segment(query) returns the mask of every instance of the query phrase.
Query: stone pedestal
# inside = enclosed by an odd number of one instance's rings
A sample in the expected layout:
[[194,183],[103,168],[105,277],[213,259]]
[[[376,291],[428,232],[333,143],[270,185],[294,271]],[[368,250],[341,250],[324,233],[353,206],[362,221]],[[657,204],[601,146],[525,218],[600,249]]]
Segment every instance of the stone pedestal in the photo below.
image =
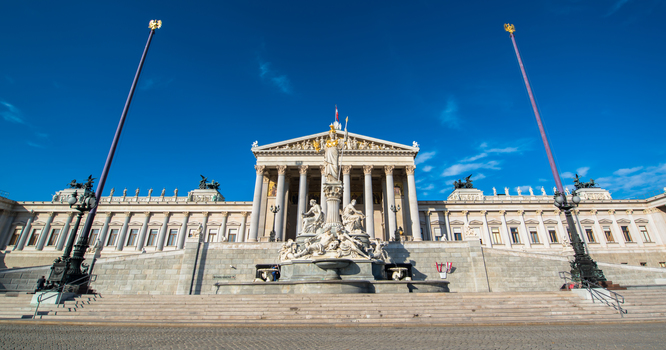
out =
[[609,191],[599,188],[581,188],[576,191],[580,197],[583,201],[588,200],[611,200],[612,198]]
[[222,195],[218,190],[210,189],[196,189],[188,192],[188,201],[197,202],[212,202],[225,201],[225,199]]
[[483,191],[478,189],[470,188],[472,189],[466,188],[457,188],[448,196],[447,200],[451,201],[452,200],[476,201],[475,200],[483,201],[484,199]]
[[328,231],[335,226],[339,231],[343,230],[342,224],[340,218],[340,203],[343,193],[343,187],[341,182],[335,182],[331,183],[324,183],[324,191],[326,198],[326,217],[324,227],[323,226],[324,231]]

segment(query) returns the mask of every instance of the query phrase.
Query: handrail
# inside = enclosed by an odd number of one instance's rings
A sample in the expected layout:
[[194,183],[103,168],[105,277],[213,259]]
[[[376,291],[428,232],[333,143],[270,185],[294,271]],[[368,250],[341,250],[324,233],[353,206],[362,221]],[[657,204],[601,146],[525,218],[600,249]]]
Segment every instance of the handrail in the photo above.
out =
[[39,307],[42,301],[47,300],[54,297],[58,297],[62,294],[61,293],[60,291],[58,294],[51,295],[46,298],[42,298],[46,295],[44,294],[40,294],[37,299],[37,303],[38,302],[34,313],[32,319],[35,319],[37,315]]
[[[63,292],[64,286],[63,286],[56,291],[59,293],[44,298],[45,294],[40,294],[37,299],[37,305],[34,313],[32,318],[35,319],[37,315],[40,306],[43,301],[56,297],[58,301],[60,300]],[[83,284],[96,279],[97,275],[87,275],[67,284],[72,285],[83,285]],[[75,283],[87,279],[89,280],[81,283]]]
[[[596,299],[608,306],[614,308],[622,316],[627,313],[627,310],[622,308],[621,304],[625,304],[625,300],[623,296],[600,285],[594,282],[586,281],[577,282],[573,280],[571,273],[564,271],[560,271],[559,274],[560,278],[564,279],[566,284],[568,280],[584,288],[590,293],[591,298],[594,304]],[[599,289],[603,289],[607,294],[600,292]]]

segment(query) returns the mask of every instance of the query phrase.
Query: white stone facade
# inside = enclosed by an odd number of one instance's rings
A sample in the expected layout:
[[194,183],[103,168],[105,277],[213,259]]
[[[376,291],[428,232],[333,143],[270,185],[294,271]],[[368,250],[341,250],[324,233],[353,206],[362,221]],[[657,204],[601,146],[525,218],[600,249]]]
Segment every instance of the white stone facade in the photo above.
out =
[[[553,204],[553,197],[543,189],[512,195],[508,193],[487,195],[476,189],[457,189],[444,201],[417,201],[414,160],[419,151],[418,144],[409,146],[350,133],[347,144],[341,143],[340,176],[344,185],[342,207],[356,199],[356,208],[365,215],[364,230],[372,237],[384,240],[394,240],[397,232],[403,241],[478,241],[487,248],[568,256],[572,254],[564,217]],[[140,195],[138,191],[102,197],[92,228],[90,244],[99,246],[103,257],[183,249],[187,237],[200,231],[205,242],[217,243],[230,242],[268,242],[275,217],[276,239],[282,241],[296,237],[301,230],[300,213],[307,212],[309,201],[315,198],[325,212],[323,197],[321,145],[329,132],[324,132],[262,146],[255,143],[251,149],[256,159],[256,182],[252,201],[228,202],[217,191],[193,190],[184,196],[177,193]],[[615,200],[605,189],[592,188],[579,191],[582,201],[575,211],[574,220],[591,254],[655,253],[657,261],[650,261],[650,268],[666,261],[666,193],[640,200]],[[71,234],[75,218],[74,212],[67,204],[67,190],[55,194],[51,202],[14,201],[0,197],[0,250],[58,256],[66,243],[66,233]],[[275,216],[268,208],[278,204],[281,209]],[[8,263],[12,254],[4,253]]]

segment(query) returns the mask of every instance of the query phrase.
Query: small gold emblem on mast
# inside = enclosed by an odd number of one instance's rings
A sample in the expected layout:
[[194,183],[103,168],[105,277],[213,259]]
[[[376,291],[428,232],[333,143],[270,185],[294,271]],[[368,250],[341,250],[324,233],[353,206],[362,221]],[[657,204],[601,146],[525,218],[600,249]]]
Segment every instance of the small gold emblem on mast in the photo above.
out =
[[160,20],[151,20],[149,23],[149,28],[153,30],[161,28],[162,24],[162,21]]
[[512,34],[515,32],[515,28],[513,24],[504,24],[504,30]]

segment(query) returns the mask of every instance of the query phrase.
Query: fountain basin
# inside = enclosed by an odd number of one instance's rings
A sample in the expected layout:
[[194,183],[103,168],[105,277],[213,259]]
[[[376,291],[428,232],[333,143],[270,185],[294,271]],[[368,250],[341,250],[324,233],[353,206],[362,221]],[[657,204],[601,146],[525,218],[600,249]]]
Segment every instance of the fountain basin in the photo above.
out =
[[353,260],[345,259],[330,258],[326,259],[313,260],[313,264],[326,271],[326,275],[323,280],[340,280],[339,269],[345,268],[351,264]]

